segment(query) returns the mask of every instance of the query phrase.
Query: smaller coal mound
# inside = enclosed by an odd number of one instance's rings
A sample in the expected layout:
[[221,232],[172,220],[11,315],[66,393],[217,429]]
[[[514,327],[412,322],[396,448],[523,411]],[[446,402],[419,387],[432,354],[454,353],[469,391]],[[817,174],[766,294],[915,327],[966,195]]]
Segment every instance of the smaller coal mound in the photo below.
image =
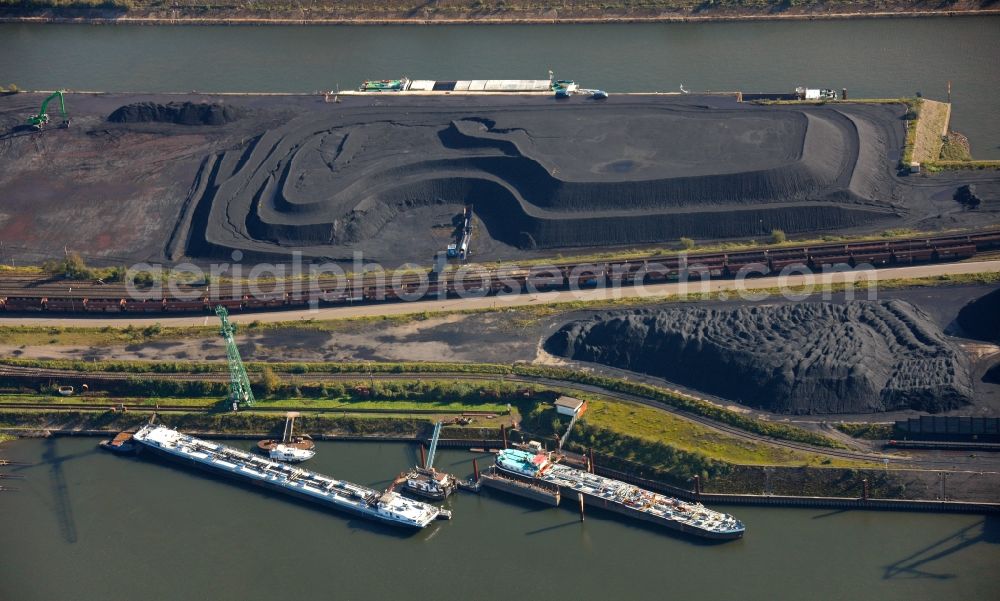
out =
[[162,104],[151,102],[142,102],[126,105],[118,108],[108,117],[108,121],[119,123],[165,122],[186,125],[222,125],[237,120],[241,115],[243,111],[238,107],[216,103],[173,102],[166,104]]
[[953,196],[954,200],[966,206],[967,208],[972,209],[976,208],[981,204],[982,200],[976,193],[976,186],[971,184],[969,185],[964,185],[958,188]]
[[932,320],[907,302],[895,301],[862,301],[840,304],[822,302],[720,309],[689,308],[612,312],[565,325],[545,342],[545,349],[552,354],[653,375],[775,413],[803,414],[862,413],[910,409],[934,412],[950,410],[973,402],[972,376],[967,358],[951,347]]
[[971,338],[1000,344],[1000,288],[970,302],[961,309],[957,318],[958,323],[966,335]]

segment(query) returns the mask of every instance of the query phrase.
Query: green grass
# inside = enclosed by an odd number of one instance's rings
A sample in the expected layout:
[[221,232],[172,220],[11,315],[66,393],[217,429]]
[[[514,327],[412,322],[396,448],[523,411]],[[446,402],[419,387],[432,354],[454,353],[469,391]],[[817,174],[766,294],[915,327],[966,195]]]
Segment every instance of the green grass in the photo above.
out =
[[[476,412],[489,412],[504,416],[507,412],[507,403],[484,402],[478,403],[448,400],[434,401],[368,400],[357,400],[347,397],[337,399],[279,398],[260,400],[253,406],[257,409],[266,409],[270,407],[276,407],[284,409],[323,409],[348,411],[368,410],[393,411],[403,413],[413,410],[425,411],[439,411],[445,413]],[[222,398],[147,397],[116,396],[112,397],[70,397],[24,394],[2,394],[0,398],[0,405],[15,403],[41,403],[55,407],[82,403],[106,405],[110,408],[122,403],[130,405],[140,405],[152,408],[158,405],[167,406],[181,406],[195,408],[208,408],[228,405]]]
[[947,128],[950,112],[950,104],[922,99],[920,103],[919,117],[911,123],[914,131],[914,142],[911,154],[911,160],[922,164],[935,161],[939,158],[943,144],[942,137]]
[[971,153],[968,144],[968,140],[963,136],[950,132],[941,149],[939,160],[944,161],[952,161],[967,162],[972,161]]
[[729,435],[662,411],[636,403],[598,400],[588,402],[588,410],[580,420],[596,427],[644,440],[670,445],[678,449],[701,454],[713,459],[735,464],[791,466],[861,466],[870,464],[862,462],[831,458],[815,453],[807,453],[760,443]]
[[894,425],[890,423],[838,423],[833,426],[838,430],[855,438],[870,440],[887,440],[891,438],[894,430]]

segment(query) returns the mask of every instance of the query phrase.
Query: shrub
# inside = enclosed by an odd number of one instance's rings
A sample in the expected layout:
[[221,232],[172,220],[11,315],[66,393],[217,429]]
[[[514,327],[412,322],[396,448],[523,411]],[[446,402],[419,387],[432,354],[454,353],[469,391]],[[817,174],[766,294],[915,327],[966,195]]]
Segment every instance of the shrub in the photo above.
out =
[[276,375],[271,367],[265,366],[261,371],[261,387],[262,393],[266,396],[273,395],[281,385],[281,381]]
[[787,236],[783,230],[777,229],[773,229],[771,232],[771,242],[777,244],[783,243],[787,241]]
[[689,250],[695,247],[695,242],[693,239],[685,237],[681,237],[680,240],[681,247],[685,250]]

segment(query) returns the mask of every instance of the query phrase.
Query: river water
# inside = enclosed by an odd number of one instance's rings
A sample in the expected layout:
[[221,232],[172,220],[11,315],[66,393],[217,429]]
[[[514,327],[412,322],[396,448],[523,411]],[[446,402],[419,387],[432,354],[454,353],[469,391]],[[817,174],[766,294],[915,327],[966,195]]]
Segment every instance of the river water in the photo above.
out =
[[300,27],[0,25],[0,85],[14,82],[24,88],[130,91],[274,91],[299,92],[356,87],[363,79],[407,76],[431,79],[543,78],[551,68],[557,77],[575,79],[584,85],[614,91],[678,91],[680,85],[691,91],[729,90],[787,92],[798,86],[847,88],[853,97],[897,97],[921,92],[929,98],[946,99],[949,79],[953,87],[953,128],[969,136],[976,158],[1000,158],[1000,120],[996,113],[1000,76],[1000,17],[853,20],[849,21],[538,26],[470,26]]
[[[442,600],[577,599],[641,599],[842,600],[995,599],[1000,561],[1000,520],[983,516],[727,507],[749,526],[744,540],[709,545],[592,510],[582,525],[571,507],[548,508],[501,495],[459,493],[449,501],[455,518],[410,535],[149,458],[119,458],[98,449],[94,438],[16,441],[0,451],[0,456],[33,465],[0,469],[25,478],[4,482],[21,490],[0,493],[0,599],[17,601],[77,599],[125,600],[232,599]],[[416,460],[415,446],[400,443],[319,443],[310,469],[378,487]],[[446,450],[439,453],[438,466],[463,476],[471,472],[472,452]],[[236,441],[231,444],[249,448],[252,441]]]

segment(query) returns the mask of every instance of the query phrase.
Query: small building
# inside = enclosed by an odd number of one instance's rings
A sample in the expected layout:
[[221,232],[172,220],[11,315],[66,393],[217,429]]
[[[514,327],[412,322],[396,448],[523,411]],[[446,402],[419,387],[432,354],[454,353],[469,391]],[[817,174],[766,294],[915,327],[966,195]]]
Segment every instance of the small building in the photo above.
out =
[[566,415],[571,417],[580,415],[584,413],[586,409],[586,402],[572,397],[564,396],[560,396],[555,400],[554,404],[559,415]]

